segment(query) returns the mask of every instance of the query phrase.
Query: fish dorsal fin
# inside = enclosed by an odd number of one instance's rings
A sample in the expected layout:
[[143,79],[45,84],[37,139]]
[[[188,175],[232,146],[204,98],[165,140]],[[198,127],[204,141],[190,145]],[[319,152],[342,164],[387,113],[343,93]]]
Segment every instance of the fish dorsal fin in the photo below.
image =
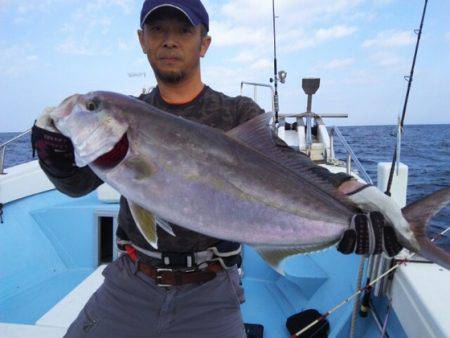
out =
[[272,116],[272,112],[267,112],[257,116],[229,131],[226,134],[231,137],[255,148],[259,147],[261,142],[266,144],[268,140],[271,140],[270,127],[270,120]]
[[319,167],[314,163],[304,154],[296,151],[291,148],[278,137],[273,135],[270,125],[270,120],[273,114],[268,112],[257,116],[250,120],[227,132],[228,136],[258,151],[267,157],[289,169],[295,173],[300,178],[321,188],[324,192],[331,193],[335,196],[340,194],[337,190],[330,182],[319,176],[311,169]]
[[155,217],[152,213],[148,211],[136,204],[130,201],[129,205],[131,213],[136,224],[141,233],[147,241],[153,248],[158,249],[158,243],[157,245],[158,240],[156,228],[156,221]]

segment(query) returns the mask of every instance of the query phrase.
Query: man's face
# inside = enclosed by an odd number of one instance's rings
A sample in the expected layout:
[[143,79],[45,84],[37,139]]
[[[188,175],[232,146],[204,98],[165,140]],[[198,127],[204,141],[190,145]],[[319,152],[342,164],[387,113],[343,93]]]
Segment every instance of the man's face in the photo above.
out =
[[190,75],[199,70],[199,59],[205,55],[210,43],[210,37],[201,35],[201,25],[193,26],[183,14],[177,10],[164,8],[156,12],[149,18],[148,23],[144,25],[144,29],[138,33],[141,46],[148,59],[156,77],[160,80],[167,83],[178,83]]

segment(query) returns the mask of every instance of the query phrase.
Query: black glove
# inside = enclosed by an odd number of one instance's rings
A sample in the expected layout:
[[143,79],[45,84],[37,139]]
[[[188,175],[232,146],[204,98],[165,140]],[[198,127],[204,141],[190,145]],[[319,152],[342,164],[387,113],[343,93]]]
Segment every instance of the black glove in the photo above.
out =
[[349,229],[345,231],[343,236],[338,244],[337,248],[341,253],[346,254],[354,253],[362,255],[372,255],[379,254],[383,252],[392,257],[401,252],[402,246],[398,241],[393,227],[385,221],[385,218],[381,212],[377,211],[373,211],[363,214],[357,214],[353,216],[351,225]]
[[35,156],[35,152],[37,152],[38,157],[45,169],[52,175],[58,177],[68,177],[74,174],[76,170],[74,155],[74,149],[70,139],[59,133],[50,131],[39,127],[35,124],[32,128],[31,136],[31,140],[33,152],[33,157]]

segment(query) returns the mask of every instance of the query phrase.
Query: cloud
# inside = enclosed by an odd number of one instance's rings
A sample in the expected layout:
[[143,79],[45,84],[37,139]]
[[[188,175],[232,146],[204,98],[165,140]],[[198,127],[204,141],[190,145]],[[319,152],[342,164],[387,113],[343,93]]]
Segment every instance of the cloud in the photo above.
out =
[[321,28],[317,30],[311,37],[300,31],[291,32],[292,35],[297,35],[295,39],[291,40],[296,42],[290,44],[285,50],[290,52],[306,48],[311,48],[328,41],[337,39],[345,37],[351,35],[358,30],[357,28],[343,25],[338,25],[328,28]]
[[352,34],[357,31],[356,27],[349,27],[342,25],[338,25],[333,27],[325,29],[320,29],[316,32],[315,36],[318,41],[327,41],[327,40],[339,38],[347,36]]
[[404,46],[409,45],[414,43],[414,38],[412,32],[408,31],[401,31],[387,30],[379,33],[373,38],[367,39],[363,42],[362,46],[366,48],[375,47],[379,47],[384,48]]
[[391,52],[387,52],[383,51],[384,52],[379,52],[372,55],[371,59],[379,65],[385,67],[390,67],[399,65],[404,63],[404,59],[395,54]]
[[[36,17],[41,17],[42,15],[46,15],[55,11],[58,5],[65,5],[71,0],[52,0],[30,1],[1,0],[0,0],[0,13],[7,10],[10,11],[13,18],[12,20],[14,24],[19,25],[28,24],[34,22],[36,19]],[[10,6],[7,8],[8,4]]]
[[393,2],[393,0],[373,0],[373,3],[376,5],[385,5],[389,4]]
[[[277,38],[286,45],[297,44],[290,50],[294,50],[317,45],[318,43],[352,34],[357,29],[352,25],[348,24],[349,21],[361,20],[359,16],[349,20],[349,15],[353,14],[352,10],[360,4],[363,0],[284,0],[276,2],[277,28]],[[227,0],[220,6],[216,5],[216,20],[211,23],[211,34],[215,46],[228,47],[243,45],[262,48],[266,47],[272,43],[272,1],[248,0]],[[313,31],[316,35],[304,34],[304,31],[309,32]]]
[[52,6],[57,3],[61,3],[61,0],[46,0],[42,1],[30,1],[22,2],[17,6],[17,10],[18,14],[24,15],[26,14],[40,12],[49,12]]
[[446,41],[450,41],[450,32],[448,32],[444,35],[446,36],[444,37]]
[[325,69],[333,69],[344,68],[354,64],[355,60],[352,58],[347,58],[343,59],[334,59],[327,63],[322,67]]
[[64,54],[84,56],[105,55],[111,55],[111,48],[103,48],[99,45],[95,45],[91,42],[87,41],[76,41],[69,39],[57,45],[55,48],[59,53]]
[[[58,43],[54,48],[59,52],[64,54],[81,55],[108,55],[111,50],[111,44],[108,38],[99,38],[99,34],[106,36],[110,35],[113,24],[120,17],[131,14],[138,5],[134,0],[95,0],[94,1],[84,2],[82,6],[77,6],[60,29],[63,34],[62,42]],[[118,47],[121,51],[127,49],[124,42],[119,38]],[[119,37],[114,37],[113,41]]]
[[235,57],[233,57],[230,61],[238,63],[248,63],[252,62],[258,58],[260,56],[255,51],[251,50],[242,50],[244,51],[240,51]]
[[356,86],[365,85],[372,85],[380,82],[380,80],[378,76],[372,72],[368,70],[354,70],[346,76],[341,80],[342,84],[351,85],[358,85]]
[[[361,0],[285,0],[276,2],[275,7],[276,15],[280,17],[281,22],[289,23],[290,22],[301,22],[305,24],[315,21],[320,20],[327,15],[335,16],[336,14],[350,11],[356,6],[360,4]],[[234,0],[228,1],[222,6],[221,11],[225,17],[242,24],[251,25],[256,24],[263,25],[267,23],[270,24],[272,19],[272,1],[248,0]]]
[[117,46],[119,50],[124,51],[128,51],[137,50],[138,44],[134,41],[128,41],[128,42],[121,38],[120,37],[117,41]]
[[39,57],[38,55],[34,54],[34,48],[31,44],[17,45],[8,45],[0,42],[0,73],[8,77],[16,78],[27,74],[31,71],[35,69],[40,66]]
[[265,28],[257,28],[231,24],[231,23],[215,21],[210,24],[211,35],[213,39],[213,45],[221,47],[243,45],[249,45],[256,46],[268,43],[271,41],[271,35]]
[[246,75],[243,74],[247,72],[244,68],[240,67],[233,67],[208,65],[208,66],[203,67],[202,71],[203,77],[204,82],[214,84],[214,88],[220,88],[220,90],[225,92],[229,94],[237,94],[239,84],[242,79],[247,79]]
[[250,69],[255,70],[270,70],[273,65],[273,61],[268,60],[270,59],[263,58],[265,59],[260,59],[255,61],[251,64]]

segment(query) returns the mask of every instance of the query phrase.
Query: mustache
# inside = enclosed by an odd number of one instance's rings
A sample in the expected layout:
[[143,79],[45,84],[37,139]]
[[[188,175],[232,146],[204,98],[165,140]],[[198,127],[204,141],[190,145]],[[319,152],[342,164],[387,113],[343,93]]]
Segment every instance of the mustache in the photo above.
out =
[[164,59],[169,58],[180,59],[183,57],[178,53],[169,53],[161,52],[163,53],[158,53],[157,56],[158,59]]

